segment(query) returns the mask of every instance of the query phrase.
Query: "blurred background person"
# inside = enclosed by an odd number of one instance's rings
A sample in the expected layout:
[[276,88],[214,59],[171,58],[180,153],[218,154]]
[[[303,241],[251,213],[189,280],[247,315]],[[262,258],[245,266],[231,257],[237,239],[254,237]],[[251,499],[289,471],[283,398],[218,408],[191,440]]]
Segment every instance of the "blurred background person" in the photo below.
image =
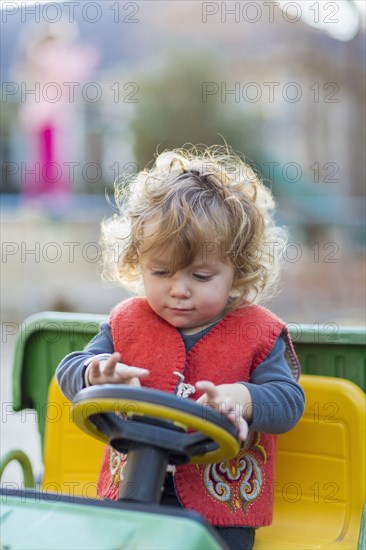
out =
[[27,90],[34,90],[36,93],[28,93],[26,98],[22,98],[19,115],[21,127],[26,137],[26,164],[22,192],[27,197],[46,196],[59,199],[68,195],[71,191],[66,162],[70,160],[72,152],[70,136],[74,134],[75,85],[80,86],[91,74],[97,63],[96,49],[76,42],[79,27],[60,21],[44,28],[41,32],[33,33],[25,32],[23,38],[23,53],[18,67],[19,77],[25,83]]

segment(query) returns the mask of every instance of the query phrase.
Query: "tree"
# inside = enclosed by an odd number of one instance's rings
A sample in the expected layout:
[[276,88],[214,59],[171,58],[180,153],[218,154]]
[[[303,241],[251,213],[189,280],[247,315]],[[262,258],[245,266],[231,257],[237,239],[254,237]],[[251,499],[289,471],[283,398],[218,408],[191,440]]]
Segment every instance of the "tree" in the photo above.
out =
[[[140,169],[153,159],[156,152],[181,146],[186,143],[211,145],[227,143],[235,149],[251,156],[255,151],[259,140],[258,126],[250,119],[241,117],[234,111],[232,98],[228,101],[221,97],[221,85],[225,78],[218,70],[215,60],[208,55],[194,59],[173,55],[160,74],[140,80],[140,100],[131,124],[135,140],[134,149],[135,158]],[[244,148],[246,142],[250,147]]]

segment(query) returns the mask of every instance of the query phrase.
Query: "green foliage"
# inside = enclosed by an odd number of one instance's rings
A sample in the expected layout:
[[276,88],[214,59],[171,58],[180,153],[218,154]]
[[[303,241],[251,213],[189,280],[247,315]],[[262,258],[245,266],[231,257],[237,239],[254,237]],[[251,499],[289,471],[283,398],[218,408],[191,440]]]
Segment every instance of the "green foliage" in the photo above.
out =
[[[219,71],[215,59],[208,55],[189,59],[174,54],[161,73],[151,76],[140,82],[140,99],[132,125],[134,137],[134,153],[139,168],[145,167],[154,157],[157,151],[161,152],[165,149],[179,147],[186,143],[211,145],[228,143],[231,147],[250,156],[256,151],[258,144],[258,126],[246,116],[245,121],[243,111],[232,99],[226,100],[221,97],[220,87],[225,78]],[[218,90],[213,95],[205,95],[206,83],[212,83],[212,89]]]

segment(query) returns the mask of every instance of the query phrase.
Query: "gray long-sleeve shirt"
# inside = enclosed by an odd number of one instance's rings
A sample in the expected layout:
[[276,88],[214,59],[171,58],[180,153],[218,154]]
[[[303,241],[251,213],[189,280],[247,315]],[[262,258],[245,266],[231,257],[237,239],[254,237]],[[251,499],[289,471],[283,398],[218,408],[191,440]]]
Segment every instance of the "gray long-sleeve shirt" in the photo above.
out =
[[[295,380],[285,359],[285,341],[279,336],[272,350],[264,361],[255,369],[246,385],[251,395],[253,403],[253,417],[249,430],[277,434],[287,432],[295,426],[303,413],[305,400],[302,388]],[[68,399],[72,400],[76,393],[85,387],[84,376],[87,360],[98,354],[110,354],[114,352],[114,347],[109,323],[101,323],[99,332],[86,347],[83,351],[71,353],[62,360],[56,371],[56,377],[61,390]],[[214,324],[204,330],[192,335],[186,335],[180,331],[187,353],[199,339],[212,329]]]

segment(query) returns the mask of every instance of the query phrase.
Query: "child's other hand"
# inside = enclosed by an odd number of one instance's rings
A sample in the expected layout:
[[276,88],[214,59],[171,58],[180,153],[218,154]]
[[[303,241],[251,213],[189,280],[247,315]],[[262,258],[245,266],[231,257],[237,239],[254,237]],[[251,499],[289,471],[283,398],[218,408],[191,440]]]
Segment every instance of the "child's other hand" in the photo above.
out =
[[241,389],[239,384],[226,384],[216,385],[209,381],[198,381],[195,385],[197,389],[205,392],[196,402],[200,404],[210,406],[228,418],[237,425],[239,432],[238,436],[241,441],[245,441],[248,434],[248,425],[243,416],[243,411],[244,407],[242,401]]
[[120,354],[116,351],[106,360],[95,359],[90,365],[88,372],[88,377],[90,384],[94,385],[107,384],[124,384],[137,387],[141,387],[140,378],[145,378],[149,375],[149,371],[140,367],[128,366],[119,362],[120,358]]

